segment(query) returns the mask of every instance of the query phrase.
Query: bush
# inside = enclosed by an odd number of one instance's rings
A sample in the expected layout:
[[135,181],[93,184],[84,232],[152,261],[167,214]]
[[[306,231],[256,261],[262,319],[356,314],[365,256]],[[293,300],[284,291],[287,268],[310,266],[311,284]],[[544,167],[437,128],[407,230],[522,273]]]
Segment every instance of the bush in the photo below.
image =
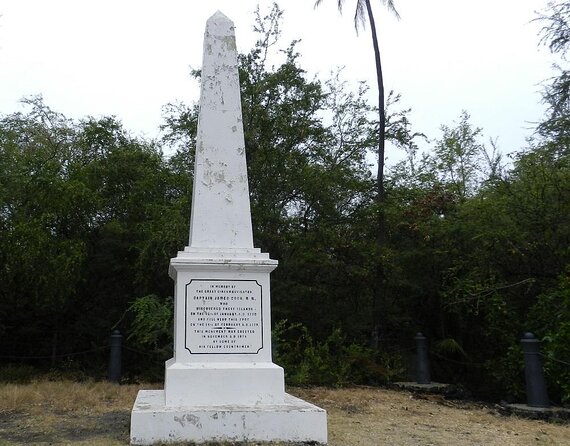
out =
[[290,324],[285,320],[276,323],[273,331],[274,355],[274,361],[285,368],[285,381],[291,385],[303,386],[310,385],[341,386],[352,384],[379,384],[389,382],[401,376],[405,371],[402,365],[402,359],[398,355],[383,353],[375,353],[372,349],[353,343],[348,342],[340,329],[334,329],[324,342],[314,341],[307,328],[301,324]]
[[149,347],[160,350],[171,349],[173,338],[173,328],[174,308],[173,299],[170,297],[165,300],[155,295],[148,295],[136,299],[128,309],[134,316],[134,320],[131,326],[131,332],[127,339],[133,341],[142,346]]
[[0,381],[7,383],[28,384],[35,378],[39,375],[39,371],[35,368],[29,365],[23,364],[8,364],[0,369]]

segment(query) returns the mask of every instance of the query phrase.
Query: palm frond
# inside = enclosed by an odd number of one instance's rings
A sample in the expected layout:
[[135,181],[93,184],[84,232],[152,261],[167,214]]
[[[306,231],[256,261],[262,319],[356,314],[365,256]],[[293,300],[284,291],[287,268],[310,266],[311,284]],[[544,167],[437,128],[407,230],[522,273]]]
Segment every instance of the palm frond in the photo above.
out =
[[394,1],[392,0],[381,0],[382,2],[390,12],[394,14],[394,15],[398,20],[401,18],[398,12],[395,7]]
[[360,27],[365,28],[367,15],[365,0],[357,0],[354,18],[354,23],[357,34],[360,28]]
[[[367,5],[371,0],[356,0],[356,5],[354,19],[355,28],[357,33],[359,32],[360,28],[364,29],[365,27],[368,16]],[[396,11],[394,0],[381,0],[382,4],[398,19],[400,19],[400,16],[397,10]],[[337,0],[337,6],[340,13],[342,14],[344,4],[344,0]],[[324,0],[315,0],[314,7],[315,8],[319,7]]]
[[[344,0],[337,0],[338,2],[337,4],[339,12],[342,14],[343,4],[344,4]],[[316,0],[314,4],[314,8],[316,8],[320,6],[323,0]]]

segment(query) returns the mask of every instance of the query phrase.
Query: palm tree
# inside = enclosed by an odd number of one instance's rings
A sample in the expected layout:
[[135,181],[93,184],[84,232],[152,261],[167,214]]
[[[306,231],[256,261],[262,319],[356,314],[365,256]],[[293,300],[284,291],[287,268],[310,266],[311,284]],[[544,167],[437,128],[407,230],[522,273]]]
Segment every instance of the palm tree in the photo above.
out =
[[[378,150],[377,201],[381,203],[384,201],[384,190],[383,181],[385,142],[385,99],[381,59],[375,22],[370,0],[356,0],[356,7],[354,17],[354,22],[357,34],[362,26],[364,29],[367,19],[370,24],[371,34],[375,57],[378,92],[379,128]],[[395,7],[393,0],[380,0],[395,17],[399,19],[399,15]],[[340,13],[342,14],[344,4],[344,0],[337,0],[337,5]],[[315,0],[315,7],[319,7],[323,0]]]
[[[378,164],[376,188],[377,220],[378,230],[376,239],[379,253],[386,244],[387,239],[386,232],[385,216],[383,207],[385,199],[384,176],[385,146],[385,98],[381,59],[375,22],[370,0],[356,0],[356,7],[354,17],[354,22],[357,34],[361,26],[364,29],[367,18],[370,26],[372,41],[375,57],[378,92],[378,110],[379,114],[377,160]],[[377,262],[376,279],[374,290],[374,339],[374,344],[377,345],[380,328],[382,289],[384,288],[385,278],[384,267],[379,258]],[[399,19],[399,15],[392,0],[380,0],[395,17]],[[338,9],[342,15],[344,0],[337,0]],[[315,0],[315,8],[321,4],[323,0]]]

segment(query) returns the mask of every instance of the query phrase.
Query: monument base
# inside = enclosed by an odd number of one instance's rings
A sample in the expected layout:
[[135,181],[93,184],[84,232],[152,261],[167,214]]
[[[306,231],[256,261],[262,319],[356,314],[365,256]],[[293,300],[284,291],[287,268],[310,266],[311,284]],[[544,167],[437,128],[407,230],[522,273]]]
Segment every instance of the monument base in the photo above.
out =
[[165,405],[170,406],[185,406],[190,401],[194,406],[241,405],[254,405],[259,403],[276,404],[283,402],[284,388],[284,373],[282,368],[272,363],[176,363],[173,358],[166,362],[165,379]]
[[131,445],[148,445],[184,442],[204,443],[208,442],[251,441],[314,442],[321,444],[327,444],[327,430],[326,411],[314,405],[285,393],[284,403],[274,404],[197,406],[189,407],[166,406],[164,390],[141,390],[138,394],[131,415]]

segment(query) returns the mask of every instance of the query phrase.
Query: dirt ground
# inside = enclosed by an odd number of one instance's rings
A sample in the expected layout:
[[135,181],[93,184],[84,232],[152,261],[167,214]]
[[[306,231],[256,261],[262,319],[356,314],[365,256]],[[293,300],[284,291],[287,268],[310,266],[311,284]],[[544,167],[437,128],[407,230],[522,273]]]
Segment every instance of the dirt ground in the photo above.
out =
[[479,404],[448,401],[439,396],[415,395],[408,392],[373,388],[353,388],[349,389],[319,389],[303,390],[296,393],[324,408],[328,411],[329,445],[334,446],[351,445],[394,445],[403,446],[422,445],[499,445],[503,446],[550,445],[570,445],[570,425],[548,423],[540,421],[500,415],[493,407]]
[[[570,445],[570,425],[545,422],[501,415],[491,406],[445,400],[438,396],[416,396],[408,392],[373,388],[327,389],[315,388],[311,389],[289,389],[289,392],[325,408],[328,412],[329,446],[420,445],[517,445]],[[107,383],[38,382],[26,385],[0,384],[0,445],[14,446],[19,445],[85,445],[102,446],[127,445],[129,440],[130,411],[138,388],[152,388],[148,385],[134,386],[118,386]]]

